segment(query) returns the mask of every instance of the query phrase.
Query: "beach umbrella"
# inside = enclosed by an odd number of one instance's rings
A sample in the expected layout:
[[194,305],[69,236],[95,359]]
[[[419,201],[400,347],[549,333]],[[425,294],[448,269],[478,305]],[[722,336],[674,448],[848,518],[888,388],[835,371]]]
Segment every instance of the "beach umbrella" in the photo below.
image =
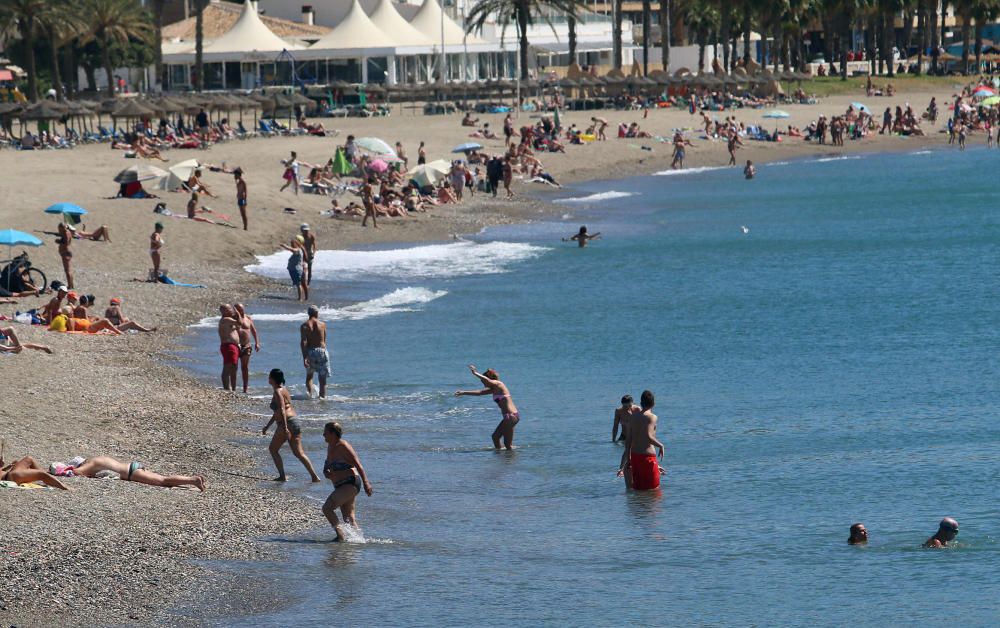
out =
[[10,247],[17,246],[40,246],[44,243],[39,239],[31,234],[11,229],[0,230],[0,245],[6,245]]
[[775,118],[773,119],[782,118],[789,118],[790,114],[782,110],[775,109],[763,114],[763,118]]
[[863,103],[857,102],[852,102],[852,106],[859,111],[862,111],[870,113],[870,111]]
[[145,164],[138,164],[125,169],[118,173],[113,180],[117,183],[129,183],[138,182],[156,179],[168,176],[169,173],[157,167]]
[[61,214],[73,216],[80,216],[85,215],[89,212],[83,208],[71,203],[63,202],[61,203],[57,203],[48,207],[44,211],[44,213],[51,214]]
[[368,169],[381,174],[388,170],[389,166],[387,162],[382,159],[375,159],[367,164]]
[[983,100],[980,104],[984,106],[992,106],[1000,103],[1000,96],[992,96]]
[[468,142],[459,145],[452,149],[451,153],[467,153],[476,150],[482,149],[484,147],[480,144],[475,142]]
[[992,88],[982,86],[977,88],[973,95],[976,97],[983,97],[983,98],[996,95],[996,91]]
[[156,189],[171,191],[179,190],[190,178],[193,172],[202,166],[197,159],[190,159],[175,164],[168,168],[168,175],[158,182]]
[[366,137],[355,140],[355,144],[359,147],[365,150],[381,155],[389,155],[396,156],[394,149],[382,139],[371,137]]
[[342,148],[338,146],[333,160],[332,169],[335,174],[344,175],[350,175],[354,170],[354,166],[348,161]]
[[451,170],[451,164],[445,160],[437,160],[424,164],[418,165],[413,168],[407,173],[409,177],[417,183],[420,187],[433,186],[445,178]]

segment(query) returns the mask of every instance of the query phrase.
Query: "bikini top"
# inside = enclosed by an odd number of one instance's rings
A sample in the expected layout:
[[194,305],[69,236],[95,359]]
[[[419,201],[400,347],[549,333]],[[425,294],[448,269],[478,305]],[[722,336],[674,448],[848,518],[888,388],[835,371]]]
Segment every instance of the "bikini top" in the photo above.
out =
[[496,403],[500,404],[501,400],[509,398],[510,396],[509,394],[495,393],[493,395],[493,399]]
[[336,460],[332,461],[327,461],[324,465],[324,474],[328,474],[333,471],[343,471],[352,469],[354,465],[343,461]]

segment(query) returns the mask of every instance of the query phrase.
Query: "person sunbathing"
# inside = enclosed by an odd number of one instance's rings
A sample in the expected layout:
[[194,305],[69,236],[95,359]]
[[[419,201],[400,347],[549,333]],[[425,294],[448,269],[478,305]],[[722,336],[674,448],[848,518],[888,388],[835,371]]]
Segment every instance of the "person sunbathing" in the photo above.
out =
[[438,191],[438,200],[440,204],[450,204],[458,202],[457,198],[451,188],[451,182],[445,181],[442,187]]
[[97,319],[92,321],[84,318],[77,318],[73,316],[73,308],[67,306],[63,306],[58,315],[53,318],[49,324],[48,330],[59,332],[78,332],[91,334],[95,334],[102,331],[108,331],[115,335],[121,335],[121,331],[107,319]]
[[142,135],[136,137],[135,143],[132,145],[133,150],[137,156],[145,158],[154,158],[164,162],[170,161],[161,156],[158,149],[147,144]]
[[190,199],[187,205],[187,218],[200,222],[203,222],[211,224],[216,224],[215,222],[202,216],[198,216],[199,213],[205,213],[206,209],[203,207],[198,209],[198,202],[199,198],[198,193],[193,191]]
[[155,332],[158,328],[146,328],[127,318],[123,313],[121,307],[121,298],[111,298],[109,307],[105,310],[105,318],[113,324],[119,329],[125,331],[133,330],[146,333]]
[[25,349],[30,349],[42,351],[49,354],[53,353],[52,349],[45,345],[30,343],[21,343],[17,336],[14,327],[0,328],[0,353],[12,353],[16,354],[20,353]]
[[8,464],[4,465],[4,460],[0,456],[0,481],[10,481],[19,485],[40,482],[48,486],[62,490],[71,490],[54,476],[46,472],[33,458],[26,456]]
[[466,127],[476,127],[479,121],[478,118],[473,119],[470,111],[466,113],[461,122],[461,126]]
[[94,231],[90,232],[86,231],[86,225],[81,225],[79,229],[71,225],[67,224],[66,227],[75,239],[86,239],[94,241],[101,241],[110,242],[109,229],[106,225],[102,225]]
[[167,487],[194,486],[204,493],[206,485],[203,476],[185,476],[177,475],[165,476],[145,470],[142,464],[137,462],[126,463],[107,456],[99,456],[85,459],[82,464],[72,469],[74,475],[92,478],[102,471],[110,471],[119,475],[120,479],[154,486]]

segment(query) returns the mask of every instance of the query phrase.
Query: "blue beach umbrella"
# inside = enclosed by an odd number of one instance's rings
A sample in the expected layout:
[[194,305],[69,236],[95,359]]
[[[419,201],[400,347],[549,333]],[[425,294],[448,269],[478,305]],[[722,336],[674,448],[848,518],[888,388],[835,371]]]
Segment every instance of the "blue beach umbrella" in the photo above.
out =
[[27,233],[11,229],[0,230],[0,245],[5,245],[10,247],[23,245],[36,247],[44,244],[39,238]]
[[473,142],[468,142],[459,145],[452,149],[451,153],[465,153],[480,149],[483,147],[481,144]]
[[860,111],[870,112],[870,111],[863,103],[857,102],[853,102],[852,105],[854,108]]
[[789,118],[790,114],[785,111],[775,109],[763,114],[762,118]]
[[44,210],[45,213],[52,214],[62,214],[74,216],[79,216],[86,215],[88,211],[74,204],[65,202],[63,203],[58,203],[50,206]]

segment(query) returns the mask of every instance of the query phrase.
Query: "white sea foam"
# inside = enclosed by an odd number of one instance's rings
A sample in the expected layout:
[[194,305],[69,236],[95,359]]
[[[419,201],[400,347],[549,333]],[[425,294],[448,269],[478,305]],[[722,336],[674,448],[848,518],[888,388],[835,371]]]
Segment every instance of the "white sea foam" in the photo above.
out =
[[[341,280],[383,278],[406,279],[421,279],[503,273],[514,263],[536,257],[548,249],[528,244],[495,241],[484,243],[460,241],[452,243],[399,249],[364,251],[318,251],[313,262],[313,278],[323,280]],[[279,279],[287,278],[288,252],[280,252],[266,256],[258,256],[258,264],[245,267],[248,271]]]
[[688,175],[711,171],[727,169],[723,167],[699,167],[695,168],[691,168],[675,170],[673,169],[662,171],[654,173],[654,176],[665,176]]
[[[446,291],[434,291],[417,287],[407,287],[398,289],[381,297],[339,308],[320,307],[320,318],[326,321],[358,320],[400,312],[416,311],[417,306],[433,301],[446,295]],[[253,319],[257,321],[282,321],[295,322],[307,320],[307,312],[303,312],[252,314]],[[208,317],[190,326],[195,328],[202,327],[216,327],[219,317]]]
[[928,150],[922,150],[913,152],[909,153],[912,155],[927,155],[932,154],[932,151]]
[[611,191],[597,193],[582,197],[558,199],[553,202],[558,203],[595,203],[601,201],[633,196],[636,194],[629,192]]
[[814,160],[818,163],[832,162],[836,161],[851,160],[857,160],[862,158],[858,155],[846,155],[842,156],[821,158]]

